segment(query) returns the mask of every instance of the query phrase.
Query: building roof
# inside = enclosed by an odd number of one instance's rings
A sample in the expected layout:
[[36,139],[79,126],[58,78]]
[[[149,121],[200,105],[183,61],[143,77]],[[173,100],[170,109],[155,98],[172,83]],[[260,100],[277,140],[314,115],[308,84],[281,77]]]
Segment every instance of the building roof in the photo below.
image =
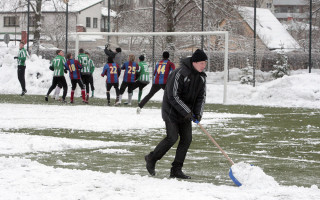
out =
[[[257,35],[268,48],[272,50],[279,49],[293,50],[300,49],[300,47],[296,40],[291,36],[278,20],[271,12],[269,9],[257,8],[257,27],[256,25],[257,31]],[[238,11],[243,18],[252,29],[254,29],[254,7],[238,7]]]
[[287,5],[291,5],[298,6],[307,5],[307,1],[305,0],[273,0],[273,5],[276,6]]
[[[7,1],[0,3],[0,8],[4,8],[0,10],[0,12],[14,12],[16,8],[17,10],[15,11],[20,12],[27,12],[27,5],[26,1],[13,0]],[[79,12],[97,4],[102,2],[104,0],[69,0],[68,9],[69,12]],[[42,12],[64,12],[66,9],[66,4],[61,0],[52,0],[48,1],[43,1],[42,4]],[[33,1],[31,0],[31,4]]]
[[[108,16],[108,7],[103,7],[102,6],[101,11],[102,16]],[[114,10],[110,9],[110,16],[112,17],[116,17],[117,14]]]

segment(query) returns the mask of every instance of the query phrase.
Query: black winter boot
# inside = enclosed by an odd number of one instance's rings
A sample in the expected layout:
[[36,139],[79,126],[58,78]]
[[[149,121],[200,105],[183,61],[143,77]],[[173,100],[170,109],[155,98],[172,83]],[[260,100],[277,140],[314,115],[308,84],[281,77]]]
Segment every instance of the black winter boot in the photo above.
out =
[[176,178],[187,179],[191,179],[191,177],[186,175],[183,173],[181,168],[172,167],[170,171],[170,178]]
[[148,171],[151,176],[155,176],[155,167],[156,161],[152,160],[150,154],[149,154],[145,156],[146,166],[147,171]]

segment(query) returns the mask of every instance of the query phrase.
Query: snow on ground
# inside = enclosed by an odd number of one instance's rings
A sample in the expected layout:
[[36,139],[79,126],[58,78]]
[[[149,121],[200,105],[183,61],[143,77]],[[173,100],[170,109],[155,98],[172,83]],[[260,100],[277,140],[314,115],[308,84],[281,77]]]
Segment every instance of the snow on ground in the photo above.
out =
[[173,179],[158,179],[145,176],[116,173],[103,173],[86,170],[79,170],[65,169],[49,167],[27,159],[0,157],[0,198],[8,200],[18,199],[31,200],[39,199],[54,200],[68,200],[79,199],[83,200],[90,199],[94,200],[99,199],[125,200],[129,199],[150,200],[161,200],[166,199],[170,200],[177,199],[195,200],[236,199],[244,199],[248,200],[253,199],[284,199],[299,200],[303,199],[316,200],[320,198],[319,189],[315,186],[308,188],[292,186],[286,187],[267,187],[260,189],[246,187],[218,186],[208,183],[195,183],[184,181],[180,181]]
[[[106,173],[84,170],[67,169],[50,167],[18,156],[23,153],[49,152],[79,149],[96,148],[105,153],[131,153],[122,149],[103,149],[103,148],[140,145],[132,142],[106,142],[89,140],[61,138],[0,132],[0,199],[28,199],[32,200],[49,199],[83,200],[90,199],[155,199],[204,199],[298,199],[304,199],[315,200],[320,198],[320,190],[314,185],[309,188],[293,186],[281,186],[267,180],[260,182],[251,181],[243,187],[229,186],[219,186],[209,183],[196,183],[167,179],[160,179],[147,176],[122,174],[121,172],[115,173]],[[29,128],[54,128],[69,127],[85,124],[80,129],[102,131],[102,129],[111,130],[117,127],[100,126],[106,119],[110,119],[108,124],[112,124],[122,119],[127,122],[129,113],[134,113],[134,108],[108,108],[110,112],[95,106],[73,106],[0,104],[0,109],[2,113],[0,120],[0,129]],[[144,109],[142,114],[136,122],[143,121],[144,123],[138,124],[140,129],[163,127],[164,124],[160,118],[160,109]],[[263,115],[223,114],[218,114],[207,112],[203,121],[204,125],[213,123],[232,118],[261,118]],[[73,124],[68,118],[56,117],[68,113],[72,115],[83,108],[87,116],[93,116],[82,122]],[[132,129],[133,123],[121,123],[122,129]],[[98,128],[90,129],[94,122]],[[70,167],[73,163],[68,163]],[[152,123],[148,120],[152,119]]]
[[[1,112],[6,114],[0,115],[0,128],[8,129],[13,128],[33,128],[42,129],[59,128],[83,130],[98,131],[129,129],[164,128],[164,123],[161,117],[161,109],[143,109],[142,111],[143,115],[136,115],[136,108],[114,107],[88,106],[63,106],[53,105],[49,106],[45,105],[17,104],[0,104],[0,108]],[[204,115],[203,124],[217,122],[229,118],[260,118],[264,116],[262,115],[229,114],[227,113],[222,114],[206,113]],[[75,116],[80,120],[75,120]],[[135,118],[131,118],[134,114]],[[64,116],[62,117],[56,117],[58,116]]]
[[[21,153],[57,151],[86,148],[102,148],[126,145],[138,145],[132,142],[108,142],[38,136],[0,132],[0,199],[28,199],[32,200],[53,199],[64,199],[68,200],[79,199],[122,199],[209,199],[295,199],[299,200],[303,199],[316,200],[320,199],[320,190],[314,185],[309,188],[293,186],[283,186],[266,182],[249,184],[245,187],[219,186],[209,183],[196,183],[171,179],[159,179],[146,176],[117,173],[105,173],[86,170],[67,169],[50,167],[31,160],[18,157]],[[140,119],[132,121],[130,115],[136,113],[134,108],[97,107],[93,106],[75,106],[0,104],[0,129],[31,128],[45,129],[58,128],[78,129],[92,131],[109,131],[121,129],[133,129],[164,128],[159,109],[143,109],[143,115],[136,116]],[[241,85],[236,80],[239,73],[235,70],[230,72],[232,82],[228,84],[228,104],[245,104],[320,108],[320,74],[318,70],[312,70],[317,73],[309,74],[302,70],[296,74],[273,81],[257,83],[257,87]],[[28,94],[37,94],[44,95],[51,84],[52,73],[48,68],[50,62],[32,55],[27,62],[26,78]],[[17,52],[17,47],[4,48],[0,44],[0,94],[19,94],[21,89],[16,76],[16,63],[13,58]],[[209,73],[208,78],[208,88],[207,103],[222,103],[223,89],[221,82],[222,73]],[[259,118],[263,115],[220,114],[206,113],[203,120],[204,125],[230,118]],[[104,79],[99,77],[101,68],[95,72],[96,96],[105,98]],[[96,151],[102,151],[108,153],[131,153],[116,149],[102,149]],[[155,95],[154,100],[162,100],[163,91]],[[87,120],[79,121],[71,120],[74,115]],[[149,91],[150,85],[144,90],[144,94]],[[105,120],[112,122],[106,125]],[[121,120],[127,122],[119,124]]]
[[137,144],[130,142],[116,142],[110,141],[106,142],[102,141],[90,140],[72,139],[53,137],[46,137],[34,135],[19,134],[15,133],[14,134],[6,133],[0,133],[0,139],[1,137],[0,146],[0,150],[1,154],[11,154],[9,155],[37,152],[46,152],[59,151],[73,149],[84,149],[84,148],[88,149],[101,148],[122,146],[127,145],[132,146]]

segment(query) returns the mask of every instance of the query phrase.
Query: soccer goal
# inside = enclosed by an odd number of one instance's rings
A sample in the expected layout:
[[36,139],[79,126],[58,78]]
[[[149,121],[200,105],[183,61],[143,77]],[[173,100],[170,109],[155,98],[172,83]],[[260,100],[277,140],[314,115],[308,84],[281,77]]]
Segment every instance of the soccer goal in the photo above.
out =
[[[189,56],[191,56],[194,51],[202,46],[208,57],[208,65],[206,70],[210,72],[212,68],[218,69],[216,68],[222,69],[219,71],[224,71],[223,82],[223,103],[225,104],[227,100],[228,63],[228,44],[229,36],[227,31],[210,31],[206,32],[78,32],[71,35],[75,41],[75,57],[77,57],[79,48],[99,48],[102,53],[106,43],[113,52],[117,47],[121,47],[122,51],[128,54],[135,54],[137,59],[141,54],[145,55],[146,59],[150,64],[153,72],[156,62],[161,59],[163,51],[168,51],[170,54],[170,60],[174,62],[179,68],[180,59]],[[218,62],[212,59],[217,52],[222,55],[220,61]],[[215,66],[216,63],[220,63],[220,66]]]

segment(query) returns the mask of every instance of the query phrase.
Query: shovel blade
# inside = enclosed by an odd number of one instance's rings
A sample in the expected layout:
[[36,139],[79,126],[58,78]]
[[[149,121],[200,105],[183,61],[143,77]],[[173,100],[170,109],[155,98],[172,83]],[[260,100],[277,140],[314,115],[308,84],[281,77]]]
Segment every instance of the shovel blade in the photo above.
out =
[[232,172],[232,170],[230,167],[229,172],[229,176],[234,183],[238,186],[240,187],[242,185],[234,176]]

